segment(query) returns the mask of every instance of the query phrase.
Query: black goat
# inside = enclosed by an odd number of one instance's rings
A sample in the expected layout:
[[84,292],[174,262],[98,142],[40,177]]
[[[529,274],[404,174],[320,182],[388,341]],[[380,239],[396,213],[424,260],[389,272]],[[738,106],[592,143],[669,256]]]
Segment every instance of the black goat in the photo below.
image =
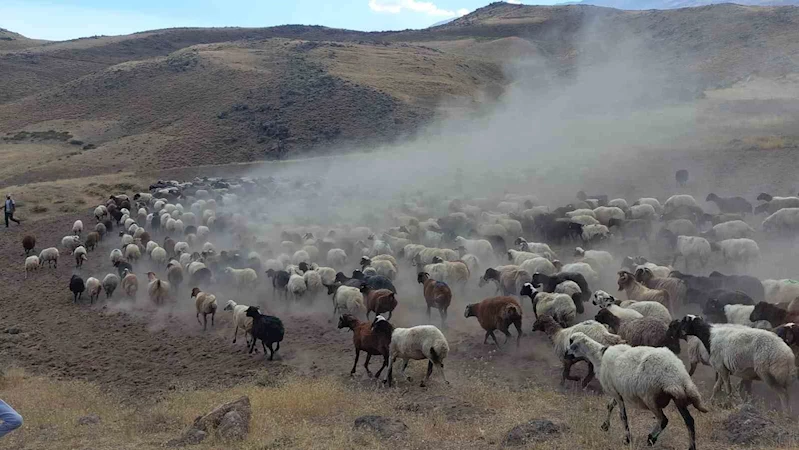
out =
[[85,290],[85,285],[84,281],[81,277],[77,275],[73,275],[70,280],[69,287],[74,296],[73,303],[77,303],[80,298],[81,298],[82,294]]
[[[284,327],[281,320],[276,317],[261,314],[257,307],[251,306],[246,310],[246,316],[253,319],[251,334],[253,338],[250,346],[249,353],[253,353],[257,339],[261,340],[265,356],[267,348],[269,349],[269,360],[273,360],[274,354],[280,349],[280,343],[284,337]],[[272,348],[273,344],[277,344],[275,348]]]

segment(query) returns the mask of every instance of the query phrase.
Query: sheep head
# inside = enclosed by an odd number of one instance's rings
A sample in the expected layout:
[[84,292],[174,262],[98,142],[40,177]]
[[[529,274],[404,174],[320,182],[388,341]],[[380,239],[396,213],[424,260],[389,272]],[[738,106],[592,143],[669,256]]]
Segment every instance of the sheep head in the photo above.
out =
[[201,291],[198,287],[194,287],[191,292],[191,297],[189,298],[193,298],[197,296]]
[[338,329],[347,328],[352,328],[357,325],[357,319],[349,314],[343,314],[339,319],[337,327]]
[[228,300],[223,310],[226,311],[231,311],[235,308],[236,304],[235,301],[231,300]]
[[634,277],[630,272],[624,271],[618,271],[618,277],[617,282],[619,291],[622,291],[629,285],[634,281]]
[[592,302],[595,306],[599,306],[601,308],[606,308],[612,304],[614,304],[616,300],[613,296],[602,290],[596,290],[593,295]]
[[420,284],[424,284],[425,281],[430,278],[430,277],[429,273],[425,272],[419,272],[417,275],[417,282]]

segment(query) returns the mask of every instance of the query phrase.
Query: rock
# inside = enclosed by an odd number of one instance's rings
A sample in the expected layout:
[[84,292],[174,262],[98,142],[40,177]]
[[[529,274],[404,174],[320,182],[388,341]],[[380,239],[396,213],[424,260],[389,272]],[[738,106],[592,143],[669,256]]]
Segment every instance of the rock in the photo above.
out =
[[359,429],[377,432],[383,439],[388,439],[406,432],[408,428],[401,420],[381,416],[371,415],[366,415],[355,419],[354,428]]
[[509,431],[503,442],[503,446],[520,446],[535,442],[539,443],[544,442],[557,437],[564,431],[569,428],[564,425],[558,425],[546,419],[535,419],[523,424],[518,425]]
[[164,444],[165,447],[183,447],[189,445],[196,445],[200,443],[207,437],[207,433],[203,431],[193,428],[189,428],[181,437],[171,440]]
[[18,334],[22,331],[17,327],[10,327],[6,329],[6,333],[11,334]]
[[233,410],[224,415],[217,428],[218,435],[221,439],[226,441],[241,440],[245,439],[249,431],[249,422],[244,420],[242,416],[237,411]]
[[464,420],[472,416],[482,416],[495,413],[492,410],[474,406],[472,403],[447,396],[438,395],[418,401],[410,403],[399,407],[400,410],[421,413],[442,412],[449,422]]
[[246,395],[236,400],[219,406],[209,413],[203,416],[198,417],[194,422],[193,427],[199,430],[207,432],[218,428],[224,417],[229,412],[234,411],[238,413],[242,422],[246,424],[247,432],[249,429],[249,424],[251,416],[251,408],[249,399]]
[[730,444],[741,445],[766,445],[771,446],[777,443],[787,443],[791,440],[796,438],[793,432],[787,427],[782,427],[773,420],[766,416],[759,410],[750,404],[744,404],[739,410],[730,414],[724,421],[724,427],[726,438]]
[[80,425],[87,425],[96,424],[100,423],[100,417],[95,414],[91,414],[86,416],[81,417],[76,421]]

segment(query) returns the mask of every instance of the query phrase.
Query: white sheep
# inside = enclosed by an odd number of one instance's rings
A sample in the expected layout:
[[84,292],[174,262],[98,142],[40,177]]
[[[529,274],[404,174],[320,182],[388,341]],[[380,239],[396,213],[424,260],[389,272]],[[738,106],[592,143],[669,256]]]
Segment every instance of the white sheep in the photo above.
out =
[[118,275],[112,273],[108,273],[102,280],[102,286],[106,294],[106,298],[112,298],[113,293],[120,283],[120,279]]
[[796,376],[795,357],[790,347],[773,332],[736,325],[710,325],[700,317],[688,315],[680,322],[681,334],[699,337],[710,354],[710,363],[718,375],[711,399],[725,386],[728,394],[732,394],[730,375],[742,378],[741,388],[748,390],[753,379],[764,380],[779,396],[783,409],[786,413],[790,412],[789,388]]
[[683,194],[678,194],[672,196],[667,199],[663,206],[663,212],[667,214],[671,212],[675,209],[679,207],[690,207],[694,208],[701,209],[698,204],[696,200],[691,195]]
[[589,286],[594,286],[598,284],[600,280],[600,276],[588,263],[580,262],[577,262],[563,265],[560,270],[562,272],[570,272],[582,274]]
[[677,258],[681,256],[685,259],[686,268],[689,267],[690,261],[694,260],[698,261],[701,267],[705,266],[709,260],[711,255],[711,245],[705,238],[693,236],[677,236],[676,245],[676,251],[672,263],[672,267],[676,262]]
[[606,309],[619,319],[622,323],[628,321],[644,317],[644,314],[634,309],[629,308],[616,305],[616,299],[603,290],[598,290],[594,292],[592,299],[592,303],[602,309]]
[[76,261],[76,267],[78,268],[82,267],[83,263],[88,260],[87,251],[84,246],[79,246],[74,250],[73,255]]
[[366,267],[373,267],[376,273],[376,274],[384,276],[390,280],[395,280],[397,275],[397,268],[395,264],[388,260],[379,260],[375,259],[369,260],[367,257],[366,261],[370,265]]
[[595,217],[602,225],[607,226],[611,219],[625,220],[626,216],[624,212],[621,208],[609,206],[607,207],[601,206],[594,209]]
[[470,276],[469,268],[464,262],[458,261],[453,262],[445,261],[436,263],[425,265],[423,271],[429,274],[431,278],[438,281],[442,281],[451,285],[458,283],[466,283]]
[[178,261],[181,266],[188,269],[188,266],[193,262],[191,254],[187,253],[181,253],[179,257],[178,256]]
[[174,251],[173,249],[175,255],[179,255],[183,253],[191,253],[190,247],[188,243],[184,241],[180,241],[180,242],[175,243],[174,247]]
[[80,220],[76,220],[73,225],[72,230],[73,234],[77,236],[81,234],[82,233],[84,228],[83,226],[83,222]]
[[588,359],[598,371],[600,383],[604,393],[612,398],[607,408],[608,414],[600,429],[608,431],[612,411],[618,404],[625,431],[625,444],[629,445],[631,441],[628,419],[627,406],[648,410],[654,414],[658,422],[648,437],[649,444],[653,446],[668,422],[662,409],[673,401],[684,420],[689,433],[690,449],[696,449],[694,421],[687,406],[692,405],[701,412],[709,412],[702,403],[700,392],[688,374],[681,360],[668,349],[661,347],[656,348],[643,346],[634,347],[624,344],[604,346],[582,333],[574,333],[570,339],[570,345],[567,353],[572,357]]
[[735,220],[731,221],[720,223],[712,227],[711,235],[717,240],[723,240],[741,238],[752,238],[755,234],[755,230],[745,222],[741,220]]
[[788,279],[777,280],[770,279],[762,281],[765,294],[765,300],[772,304],[785,303],[790,303],[799,296],[799,281]]
[[329,265],[336,267],[341,267],[345,265],[347,261],[347,255],[345,251],[339,248],[333,248],[328,251],[326,260]]
[[57,264],[59,256],[59,251],[55,247],[51,247],[45,249],[40,252],[39,258],[41,267],[46,261],[49,267],[53,262],[57,269]]
[[99,299],[100,294],[102,290],[102,285],[99,279],[93,277],[89,277],[85,283],[85,291],[89,294],[91,303]]
[[203,253],[212,253],[210,254],[216,253],[216,250],[214,245],[210,242],[205,242],[202,247],[202,249],[201,249]]
[[620,302],[619,306],[626,309],[639,312],[642,316],[654,318],[662,321],[668,325],[672,320],[671,314],[669,312],[668,308],[659,302],[653,301],[624,300]]
[[161,247],[156,246],[152,251],[150,255],[153,261],[159,264],[165,264],[168,260],[168,255],[165,249]]
[[186,267],[186,269],[190,276],[192,275],[199,270],[205,268],[207,268],[205,264],[202,262],[198,261],[194,261],[189,263]]
[[484,239],[470,240],[458,235],[455,239],[456,246],[463,247],[466,251],[468,253],[476,255],[479,259],[489,260],[493,258],[494,250],[490,242]]
[[727,239],[711,245],[720,250],[726,263],[737,263],[747,267],[751,264],[757,262],[760,258],[760,250],[758,244],[753,240],[746,238],[740,238],[736,239]]
[[134,244],[128,244],[124,249],[125,259],[132,263],[141,259],[141,251],[139,247]]
[[693,236],[698,235],[696,225],[688,219],[677,219],[669,221],[666,225],[665,228],[673,233],[678,236],[682,235],[687,236]]
[[640,205],[648,205],[652,206],[657,214],[662,213],[663,207],[658,199],[654,198],[639,198],[633,206]]
[[123,248],[134,243],[134,237],[129,234],[125,234],[121,237],[120,242],[120,247]]
[[520,293],[522,295],[528,295],[531,299],[533,305],[536,318],[547,315],[553,318],[564,327],[568,327],[574,324],[577,313],[575,304],[571,296],[565,294],[540,292],[536,290],[531,283],[525,283]]
[[258,277],[257,273],[252,268],[239,269],[235,269],[231,267],[227,267],[225,270],[226,274],[232,277],[232,281],[238,290],[246,289],[253,290],[256,288]]
[[103,220],[108,214],[107,208],[105,205],[101,205],[96,207],[94,211],[94,215],[98,222]]
[[570,219],[571,223],[576,223],[584,226],[591,225],[597,225],[601,223],[598,220],[590,216],[584,215],[579,216],[575,216]]
[[300,251],[295,252],[292,257],[291,260],[292,264],[297,265],[302,262],[311,263],[312,261],[307,251],[303,250],[298,250]]
[[621,198],[617,198],[609,201],[607,205],[609,207],[615,207],[625,211],[630,208],[629,207],[628,203],[625,199]]
[[545,243],[531,242],[526,241],[524,238],[519,237],[516,240],[520,249],[525,252],[534,253],[551,260],[558,255],[553,251],[549,245]]
[[[391,341],[389,347],[389,364],[385,382],[390,386],[392,384],[393,366],[397,359],[403,359],[401,376],[410,381],[405,372],[409,360],[429,359],[427,375],[420,385],[425,386],[434,367],[438,368],[445,383],[449,384],[444,374],[443,363],[449,352],[449,345],[442,332],[436,327],[432,325],[421,325],[409,328],[394,328],[391,334]],[[378,316],[373,326],[376,330],[391,329],[383,316]]]
[[565,294],[574,299],[574,294],[582,294],[582,290],[576,282],[569,280],[567,280],[560,283],[555,287],[554,292],[555,293]]
[[343,311],[358,317],[360,317],[367,314],[363,296],[359,288],[347,286],[339,286],[334,293],[333,298],[334,309],[333,312],[334,318],[339,311]]
[[786,233],[790,233],[792,234],[799,231],[799,208],[793,207],[795,208],[785,208],[777,210],[765,219],[762,223],[763,230],[767,232]]
[[232,311],[235,326],[233,343],[236,343],[238,329],[241,328],[244,330],[245,337],[245,341],[249,346],[252,326],[252,318],[246,316],[246,312],[249,306],[245,305],[240,305],[232,300],[228,300],[223,310],[226,311]]
[[600,250],[589,250],[587,251],[580,247],[576,247],[574,254],[578,258],[578,262],[583,262],[589,264],[594,271],[601,272],[608,269],[613,264],[614,260],[613,256],[609,252]]
[[284,270],[285,266],[282,262],[276,259],[269,259],[264,262],[263,268],[264,270],[268,270],[279,271]]
[[723,307],[724,315],[728,324],[740,325],[755,328],[769,330],[772,328],[771,324],[767,321],[764,320],[756,322],[751,322],[750,317],[755,307],[754,305],[732,304],[728,304]]
[[303,276],[295,274],[292,274],[286,287],[287,291],[292,297],[295,300],[299,299],[306,293],[307,287]]
[[28,276],[28,272],[38,270],[40,266],[40,260],[38,256],[32,255],[34,256],[29,256],[25,259],[24,268],[25,274],[25,278],[29,277]]
[[325,287],[321,276],[319,272],[311,270],[309,270],[302,275],[306,285],[306,291],[313,296],[323,291]]
[[513,265],[521,265],[525,261],[537,258],[544,257],[542,255],[535,253],[525,251],[521,251],[510,249],[508,252],[508,256]]
[[767,202],[767,211],[770,215],[774,213],[781,209],[794,208],[799,208],[799,197],[774,197],[764,193],[765,194],[760,194],[756,199]]
[[69,254],[72,254],[76,248],[80,246],[81,244],[80,238],[77,236],[71,235],[63,237],[61,243],[64,248],[68,250]]
[[148,241],[145,247],[145,253],[149,256],[151,256],[152,252],[154,249],[159,247],[159,246],[156,242],[151,240],[152,241]]
[[627,212],[628,218],[633,219],[653,219],[657,213],[655,208],[649,204],[632,205]]
[[593,209],[581,208],[582,209],[578,209],[568,212],[565,213],[566,217],[571,218],[573,218],[579,216],[589,216],[595,219],[596,219],[596,215]]
[[109,258],[112,264],[113,265],[124,260],[124,256],[121,250],[119,249],[113,249],[110,253],[110,254]]
[[599,224],[597,225],[587,225],[582,227],[581,239],[585,242],[592,242],[598,240],[607,239],[610,235],[610,231],[606,225]]
[[554,264],[546,258],[539,257],[524,261],[518,266],[520,270],[522,270],[530,274],[540,273],[549,276],[555,275],[558,271]]

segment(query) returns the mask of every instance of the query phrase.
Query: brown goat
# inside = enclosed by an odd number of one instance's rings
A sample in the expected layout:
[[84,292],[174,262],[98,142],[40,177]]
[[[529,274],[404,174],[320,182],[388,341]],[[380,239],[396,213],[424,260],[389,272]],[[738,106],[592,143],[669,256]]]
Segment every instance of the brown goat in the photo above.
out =
[[478,303],[466,305],[465,317],[477,317],[478,322],[486,332],[484,343],[485,345],[489,336],[493,339],[498,349],[500,346],[494,334],[494,330],[498,330],[505,334],[506,338],[503,344],[507,342],[510,337],[509,328],[512,323],[517,328],[517,347],[519,347],[521,337],[523,333],[521,328],[522,316],[522,307],[515,298],[508,296],[494,297],[485,299]]
[[[635,273],[635,279],[649,289],[666,291],[669,295],[669,304],[665,305],[672,314],[676,313],[681,306],[686,303],[688,287],[684,281],[678,278],[666,277],[668,278],[655,277],[653,272],[648,268],[638,268]],[[643,299],[634,299],[638,301]]]
[[388,311],[388,319],[390,320],[394,309],[395,309],[398,303],[393,292],[388,289],[383,289],[371,290],[367,288],[365,292],[362,286],[362,290],[366,295],[365,301],[367,310],[367,320],[369,317],[369,312],[373,312],[377,315]]
[[356,355],[354,363],[350,373],[352,376],[355,372],[361,351],[366,352],[366,360],[364,364],[365,369],[368,375],[372,378],[372,374],[369,368],[370,358],[374,355],[383,355],[383,363],[375,376],[379,378],[382,371],[388,364],[389,355],[390,335],[386,335],[381,333],[376,333],[372,331],[372,324],[369,322],[362,322],[350,314],[345,314],[339,317],[338,329],[347,328],[353,331],[353,343]]
[[784,324],[789,323],[799,322],[799,311],[790,311],[785,309],[778,305],[776,305],[763,301],[756,304],[749,318],[751,322],[763,320],[769,321],[772,327],[777,327]]
[[452,294],[451,290],[447,284],[443,282],[431,279],[429,274],[425,272],[419,272],[417,276],[417,282],[423,285],[423,291],[427,306],[427,316],[429,321],[430,315],[430,311],[433,307],[439,310],[442,324],[442,328],[444,328],[447,315],[447,310],[450,305],[452,298]]
[[635,277],[632,273],[625,271],[619,271],[617,282],[619,291],[625,291],[629,300],[646,301],[656,301],[669,308],[671,303],[669,292],[661,289],[651,289],[636,281]]
[[30,235],[26,235],[25,237],[24,235],[22,242],[23,248],[25,252],[25,256],[27,256],[34,250],[36,242],[36,238],[34,236]]

